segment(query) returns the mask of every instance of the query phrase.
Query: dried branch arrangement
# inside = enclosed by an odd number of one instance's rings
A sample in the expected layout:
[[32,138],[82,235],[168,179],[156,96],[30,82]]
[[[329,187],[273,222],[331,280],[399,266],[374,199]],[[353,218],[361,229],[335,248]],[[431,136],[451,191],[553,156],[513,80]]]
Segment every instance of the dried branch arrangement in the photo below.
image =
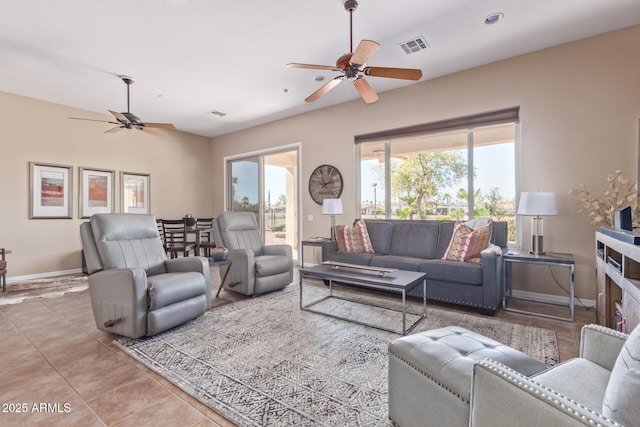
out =
[[589,191],[585,185],[582,185],[578,188],[572,188],[569,193],[580,197],[578,204],[583,207],[577,212],[586,212],[588,215],[592,224],[598,224],[611,227],[614,227],[614,215],[616,211],[628,206],[631,206],[633,214],[633,220],[634,228],[637,224],[638,216],[638,203],[637,184],[623,177],[621,170],[616,170],[614,173],[607,176],[608,188],[599,195],[595,195]]

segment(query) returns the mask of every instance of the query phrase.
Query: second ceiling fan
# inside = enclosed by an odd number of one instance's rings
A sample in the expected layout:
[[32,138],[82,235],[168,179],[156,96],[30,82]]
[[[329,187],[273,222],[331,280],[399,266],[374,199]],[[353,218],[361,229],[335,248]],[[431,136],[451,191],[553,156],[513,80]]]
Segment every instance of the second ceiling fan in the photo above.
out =
[[123,129],[136,129],[155,136],[162,137],[167,135],[152,128],[160,128],[174,130],[176,129],[174,125],[169,123],[158,123],[144,122],[137,116],[130,112],[130,87],[135,81],[132,77],[126,76],[120,76],[121,80],[127,85],[127,112],[119,112],[107,110],[113,115],[117,121],[102,120],[82,118],[70,117],[70,119],[93,121],[108,123],[118,125],[104,132],[107,133],[112,133],[117,132]]
[[379,97],[364,77],[365,76],[383,77],[418,81],[422,76],[422,70],[416,69],[381,67],[371,67],[366,65],[369,59],[376,53],[380,46],[377,42],[369,40],[362,40],[353,52],[353,12],[358,8],[358,2],[354,0],[345,0],[344,9],[350,13],[350,52],[339,57],[334,66],[294,63],[287,63],[287,67],[343,72],[343,74],[333,79],[317,90],[305,99],[306,102],[313,102],[332,89],[345,79],[351,80],[366,104],[377,102]]

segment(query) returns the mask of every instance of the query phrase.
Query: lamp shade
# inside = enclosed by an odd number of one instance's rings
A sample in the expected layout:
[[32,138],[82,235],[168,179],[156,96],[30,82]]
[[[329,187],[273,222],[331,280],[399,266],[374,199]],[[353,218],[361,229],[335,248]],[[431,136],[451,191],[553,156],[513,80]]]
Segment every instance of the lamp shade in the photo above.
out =
[[323,200],[322,211],[322,215],[338,215],[343,214],[343,209],[341,199],[334,199],[328,198]]
[[522,215],[545,216],[558,214],[556,203],[555,193],[551,192],[521,192],[517,214]]

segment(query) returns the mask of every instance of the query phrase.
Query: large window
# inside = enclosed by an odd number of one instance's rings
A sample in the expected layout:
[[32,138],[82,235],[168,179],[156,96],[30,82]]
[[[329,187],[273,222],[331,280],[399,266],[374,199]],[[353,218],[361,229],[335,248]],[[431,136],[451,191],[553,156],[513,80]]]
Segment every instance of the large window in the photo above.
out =
[[465,220],[487,216],[509,223],[509,240],[515,242],[515,144],[517,121],[513,120],[505,123],[482,125],[474,123],[451,130],[412,132],[408,135],[388,135],[372,137],[373,141],[357,141],[360,159],[360,212],[362,217],[369,218],[433,219],[454,219]]

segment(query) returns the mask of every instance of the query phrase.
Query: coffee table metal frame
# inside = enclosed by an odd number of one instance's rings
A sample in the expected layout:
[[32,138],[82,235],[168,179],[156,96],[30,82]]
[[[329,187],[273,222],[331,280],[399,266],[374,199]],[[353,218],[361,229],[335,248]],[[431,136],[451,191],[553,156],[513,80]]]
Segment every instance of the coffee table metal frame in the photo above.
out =
[[[407,335],[427,314],[426,299],[426,273],[409,271],[382,269],[377,273],[375,268],[344,264],[336,265],[322,264],[300,269],[300,277],[299,281],[300,291],[300,309],[304,310],[391,332]],[[382,308],[393,311],[402,312],[402,332],[396,330],[341,316],[315,309],[310,307],[332,298]],[[333,295],[333,285],[334,281],[382,290],[400,292],[402,297],[402,310],[388,306],[341,296]],[[313,277],[328,281],[329,295],[306,304],[303,303],[303,276]],[[406,316],[407,312],[406,293],[421,284],[423,288],[423,312],[417,320],[407,328]]]

